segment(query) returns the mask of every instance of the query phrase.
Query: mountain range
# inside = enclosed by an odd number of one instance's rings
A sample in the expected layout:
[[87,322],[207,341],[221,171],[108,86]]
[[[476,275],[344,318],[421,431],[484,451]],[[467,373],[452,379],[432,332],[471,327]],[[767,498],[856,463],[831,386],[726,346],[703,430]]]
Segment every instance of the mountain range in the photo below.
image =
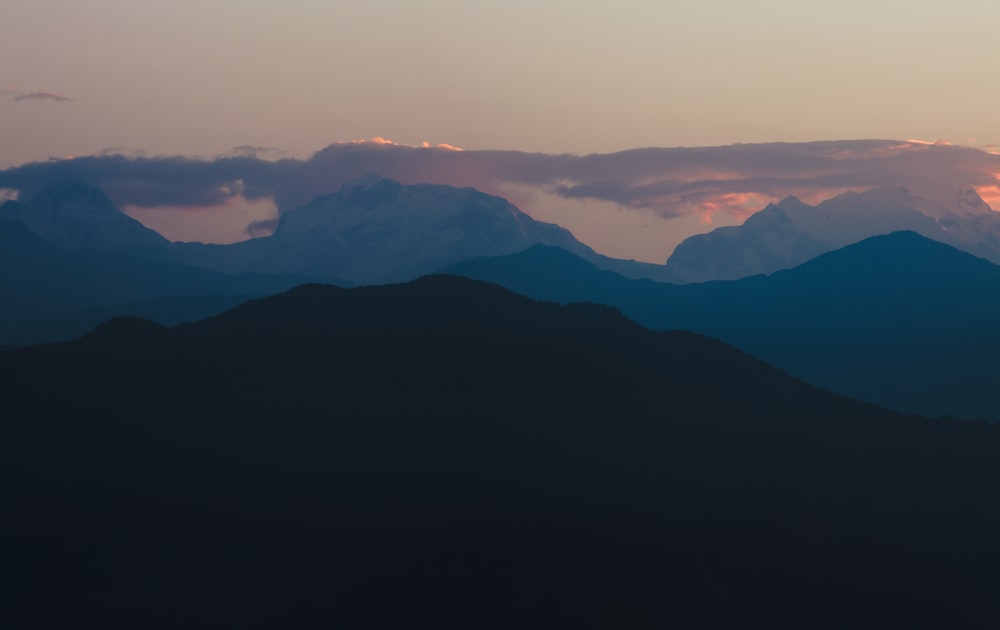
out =
[[108,251],[228,273],[258,273],[307,276],[341,284],[378,284],[412,279],[474,256],[510,254],[537,243],[558,246],[629,277],[664,277],[664,266],[602,256],[574,238],[570,232],[556,225],[536,221],[503,199],[468,188],[461,189],[442,185],[406,185],[374,175],[346,182],[338,192],[320,196],[304,206],[283,213],[272,235],[232,244],[173,243],[118,210],[102,192],[79,182],[55,183],[25,202],[9,201],[0,208],[0,217],[21,223],[38,236],[65,251]]
[[114,319],[76,342],[0,350],[5,420],[0,425],[0,480],[6,515],[0,524],[4,613],[12,627],[365,627],[685,627],[728,628],[751,621],[773,627],[990,627],[998,615],[995,531],[1000,437],[992,425],[904,416],[815,389],[723,343],[686,332],[650,332],[605,305],[540,303],[487,283],[437,275],[406,284],[348,289],[311,284],[243,305],[205,321],[168,328],[136,318]]
[[536,221],[505,200],[470,189],[436,185],[405,185],[375,175],[345,182],[337,192],[320,196],[303,206],[283,212],[272,235],[226,245],[171,242],[119,211],[101,191],[80,183],[57,183],[42,189],[34,198],[23,202],[9,201],[0,208],[0,217],[22,223],[35,234],[65,251],[109,251],[229,273],[290,274],[322,279],[343,285],[397,282],[432,273],[469,258],[512,254],[537,244],[561,247],[603,268],[631,278],[644,278],[681,284],[724,279],[737,279],[791,268],[824,253],[882,233],[909,230],[1000,264],[1000,217],[971,188],[915,193],[904,187],[877,188],[859,193],[845,193],[812,207],[791,196],[750,216],[743,225],[721,228],[685,239],[663,265],[610,258],[593,251],[559,226]]
[[631,280],[597,268],[561,249],[536,247],[511,256],[467,261],[449,268],[451,272],[497,283],[530,297],[564,302],[587,301],[613,305],[638,322],[653,329],[687,329],[726,341],[815,385],[897,409],[928,414],[1000,420],[1000,372],[994,364],[1000,352],[1000,266],[908,231],[871,238],[820,256],[793,269],[737,280],[678,285]]
[[787,198],[752,215],[740,226],[723,227],[685,239],[668,258],[666,280],[681,283],[736,279],[791,268],[822,254],[873,236],[898,231],[911,231],[1000,264],[1000,213],[993,211],[974,190],[959,188],[920,195],[904,187],[873,188],[860,193],[849,192],[811,206],[794,197]]
[[[0,295],[4,303],[0,316],[0,344],[19,344],[67,340],[81,336],[109,317],[127,315],[144,316],[163,324],[173,324],[201,319],[235,306],[249,298],[273,294],[310,280],[309,276],[243,274],[224,274],[186,265],[143,257],[130,253],[80,247],[68,250],[42,239],[21,222],[0,219]],[[123,244],[134,243],[129,238]]]
[[[717,337],[814,384],[896,409],[935,415],[1000,419],[1000,404],[992,393],[999,384],[989,359],[1000,345],[991,323],[998,317],[996,267],[914,235],[886,237],[826,254],[797,268],[733,282],[696,283],[680,286],[624,278],[608,269],[656,277],[678,273],[685,256],[703,247],[692,259],[710,276],[743,274],[748,251],[768,270],[895,226],[908,225],[940,239],[943,233],[989,249],[988,229],[995,213],[972,192],[962,192],[953,204],[941,204],[897,188],[841,196],[813,207],[790,198],[751,217],[742,227],[719,230],[685,242],[666,267],[611,259],[598,255],[557,226],[536,222],[504,200],[471,190],[429,185],[411,186],[372,176],[344,184],[340,191],[283,214],[273,235],[231,245],[170,242],[119,211],[100,191],[78,183],[46,187],[33,200],[4,204],[0,221],[0,292],[6,307],[0,318],[0,343],[16,344],[72,339],[115,315],[142,316],[166,325],[201,319],[257,297],[315,279],[350,285],[348,278],[371,282],[405,279],[441,268],[493,281],[536,298],[565,301],[586,300],[615,305],[641,324],[658,329],[686,329]],[[573,254],[541,249],[524,251],[531,243],[553,245]],[[500,253],[511,257],[463,262],[476,255]]]
[[0,315],[0,344],[21,344],[66,340],[78,337],[111,316],[143,316],[165,325],[204,318],[234,306],[246,299],[274,293],[306,281],[320,280],[341,285],[409,279],[481,253],[501,254],[518,251],[536,242],[558,245],[605,266],[627,274],[663,271],[661,266],[601,257],[558,226],[534,221],[506,201],[471,190],[436,186],[408,186],[373,176],[346,183],[338,193],[319,197],[307,206],[285,213],[273,235],[230,245],[173,243],[120,211],[101,191],[78,182],[54,183],[28,201],[9,201],[0,208],[0,294],[5,307]]

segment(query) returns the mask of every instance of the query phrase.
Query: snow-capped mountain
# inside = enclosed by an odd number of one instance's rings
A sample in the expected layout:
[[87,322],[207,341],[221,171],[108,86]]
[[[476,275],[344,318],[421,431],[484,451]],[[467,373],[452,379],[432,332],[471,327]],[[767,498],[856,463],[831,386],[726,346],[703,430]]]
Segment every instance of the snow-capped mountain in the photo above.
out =
[[66,252],[103,251],[126,253],[139,257],[198,266],[229,273],[299,274],[306,277],[351,283],[378,283],[403,281],[440,270],[468,258],[511,254],[536,244],[559,246],[605,268],[630,277],[663,278],[665,266],[605,257],[577,240],[569,231],[557,225],[536,221],[506,200],[471,189],[437,185],[407,185],[372,175],[345,183],[338,192],[318,197],[304,206],[284,212],[273,235],[233,244],[173,243],[120,211],[100,190],[81,183],[52,185],[27,202],[7,202],[0,210],[0,217],[21,223],[35,234]]
[[594,252],[561,226],[536,221],[504,199],[471,189],[438,185],[404,185],[395,181],[374,176],[346,182],[338,192],[318,197],[307,205],[285,212],[272,236],[230,245],[177,244],[177,251],[186,262],[222,271],[303,274],[364,284],[403,281],[434,272],[469,258],[514,253],[535,244],[557,245],[606,268],[622,269],[632,276],[663,272],[665,267],[606,258]]
[[791,196],[749,217],[743,225],[719,228],[708,233],[689,237],[678,246],[667,262],[667,276],[671,281],[684,283],[739,278],[791,268],[824,253],[876,235],[903,230],[910,230],[1000,264],[1000,213],[993,211],[974,190],[956,189],[918,193],[903,187],[874,188],[862,193],[848,192],[812,207]]
[[46,187],[31,199],[25,202],[7,201],[0,209],[0,218],[19,222],[36,235],[67,252],[86,250],[126,253],[143,257],[161,259],[168,254],[170,242],[158,233],[121,212],[99,189],[80,183],[62,183]]

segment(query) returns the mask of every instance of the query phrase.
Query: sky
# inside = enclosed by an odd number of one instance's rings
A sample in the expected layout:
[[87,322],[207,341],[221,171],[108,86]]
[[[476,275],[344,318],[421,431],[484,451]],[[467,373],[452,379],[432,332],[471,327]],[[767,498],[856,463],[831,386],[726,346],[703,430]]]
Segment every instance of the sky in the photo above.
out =
[[[402,145],[447,145],[473,151],[512,151],[551,155],[613,154],[643,147],[704,147],[860,139],[941,141],[995,152],[1000,141],[1000,81],[995,80],[1000,52],[1000,4],[992,0],[743,1],[484,1],[178,0],[6,0],[0,4],[0,169],[57,158],[103,154],[213,158],[237,154],[304,160],[333,143],[384,137]],[[561,221],[601,251],[660,261],[683,235],[742,220],[741,213],[704,213],[704,208],[678,214],[602,198],[565,195],[554,182],[528,191],[509,182],[490,191],[517,196],[532,216]],[[263,219],[275,206],[230,202],[224,210]],[[222,226],[207,238],[232,241],[237,230],[208,212],[201,214]],[[168,230],[179,225],[176,212],[160,220]],[[151,208],[135,207],[135,215],[155,222]]]

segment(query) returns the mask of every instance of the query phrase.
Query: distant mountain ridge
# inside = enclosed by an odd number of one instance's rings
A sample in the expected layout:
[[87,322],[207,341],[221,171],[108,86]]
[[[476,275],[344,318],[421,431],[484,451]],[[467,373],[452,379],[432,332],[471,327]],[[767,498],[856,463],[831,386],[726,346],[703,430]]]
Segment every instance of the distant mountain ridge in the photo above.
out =
[[317,198],[312,203],[284,214],[274,235],[230,245],[170,242],[117,209],[101,191],[80,183],[58,183],[42,189],[33,199],[7,202],[0,209],[0,256],[6,264],[0,275],[0,297],[7,307],[0,315],[0,343],[20,344],[65,340],[79,335],[102,320],[117,315],[145,316],[167,325],[206,317],[237,304],[237,300],[287,289],[295,283],[320,280],[346,286],[360,282],[379,283],[411,279],[473,256],[512,253],[537,242],[561,246],[598,264],[629,274],[664,273],[665,267],[612,259],[599,255],[558,226],[535,221],[507,201],[472,190],[430,185],[406,186],[377,176],[346,183],[339,192]]
[[1000,213],[993,211],[972,189],[956,189],[925,197],[902,187],[876,188],[860,193],[845,193],[812,207],[791,196],[752,215],[740,226],[724,227],[685,239],[667,260],[667,280],[681,283],[736,279],[791,268],[824,253],[879,234],[909,230],[1000,264]]
[[472,257],[507,255],[537,244],[557,246],[577,254],[602,268],[630,277],[680,283],[739,278],[791,268],[821,254],[872,236],[908,229],[1000,264],[1000,213],[993,211],[971,188],[921,194],[902,187],[875,188],[861,193],[845,193],[812,207],[791,196],[750,216],[743,225],[721,228],[685,239],[663,265],[615,259],[597,253],[559,226],[535,221],[505,200],[473,190],[439,185],[405,185],[375,175],[345,182],[339,191],[320,196],[303,206],[284,212],[273,235],[228,245],[172,243],[116,209],[102,192],[80,183],[55,184],[41,190],[34,199],[5,203],[0,209],[0,217],[22,222],[34,233],[68,251],[83,249],[121,252],[155,260],[179,262],[229,273],[255,272],[306,275],[342,283],[379,283],[405,281]]
[[45,187],[33,198],[27,201],[7,201],[0,208],[0,219],[21,223],[39,237],[65,251],[72,252],[83,250],[120,252],[148,258],[164,259],[171,243],[155,231],[122,213],[99,189],[79,182],[62,182]]
[[897,409],[929,414],[1000,420],[1000,370],[993,359],[1000,354],[1000,266],[911,232],[899,232],[872,238],[820,256],[793,269],[738,280],[676,285],[630,280],[596,268],[564,251],[538,247],[510,257],[473,260],[452,267],[448,271],[497,283],[534,298],[565,302],[586,300],[613,305],[638,322],[653,329],[683,329],[702,333],[732,344],[815,385]]
[[511,253],[530,243],[541,242],[579,251],[583,248],[568,232],[557,226],[535,222],[506,201],[472,190],[429,185],[406,186],[381,177],[346,183],[339,192],[319,197],[305,206],[284,213],[271,236],[225,246],[183,245],[180,253],[186,260],[205,267],[228,271],[253,271],[269,273],[311,273],[315,275],[346,278],[362,284],[411,279],[481,252]]
[[234,306],[247,299],[282,291],[312,278],[305,276],[246,274],[224,274],[186,265],[146,258],[121,251],[106,251],[82,248],[67,251],[43,239],[21,222],[0,218],[0,300],[4,306],[0,313],[0,344],[21,344],[69,340],[82,334],[103,320],[116,315],[140,315],[167,324],[200,319]]
[[663,277],[665,266],[605,257],[575,239],[569,231],[557,225],[536,221],[503,199],[468,188],[461,189],[442,185],[406,185],[374,175],[343,183],[339,191],[321,196],[304,206],[283,212],[273,235],[227,245],[171,242],[117,210],[100,191],[79,183],[57,184],[42,190],[35,198],[22,202],[9,202],[0,209],[0,216],[24,223],[33,233],[67,251],[88,250],[121,252],[156,260],[171,261],[227,273],[297,274],[342,283],[382,283],[409,280],[474,256],[510,254],[537,243],[558,246],[629,277]]

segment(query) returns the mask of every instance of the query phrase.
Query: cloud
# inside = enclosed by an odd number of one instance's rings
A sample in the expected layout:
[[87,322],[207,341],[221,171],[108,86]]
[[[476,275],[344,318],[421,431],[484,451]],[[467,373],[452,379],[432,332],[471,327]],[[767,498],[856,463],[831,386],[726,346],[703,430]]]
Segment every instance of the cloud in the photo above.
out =
[[441,143],[433,145],[426,141],[421,143],[420,148],[433,148],[445,150],[456,151],[465,151],[462,148],[452,145],[445,143]]
[[30,101],[74,102],[74,99],[64,95],[49,91],[43,91],[25,92],[18,90],[12,86],[5,86],[0,92],[2,94],[11,97],[15,102]]
[[330,146],[347,145],[367,145],[390,146],[429,149],[437,149],[453,151],[465,151],[461,148],[447,143],[432,144],[426,140],[417,145],[407,145],[379,136],[368,139],[362,139],[344,142],[340,142]]
[[252,236],[261,236],[271,233],[267,226],[278,218],[278,210],[269,196],[250,200],[241,193],[241,184],[238,180],[228,187],[228,197],[222,202],[214,205],[188,206],[156,206],[152,207],[132,205],[120,206],[124,212],[173,241],[196,241],[216,243],[231,243],[245,240]]
[[33,163],[0,171],[0,180],[12,183],[1,187],[18,189],[23,198],[32,196],[42,188],[54,182],[67,181],[85,182],[100,187],[118,205],[197,207],[219,205],[239,192],[249,199],[266,197],[283,182],[295,181],[293,175],[281,167],[280,162],[269,162],[255,158],[220,158],[212,161],[181,157],[132,157],[117,154],[111,155],[82,156],[71,160],[57,160]]
[[63,102],[73,102],[72,98],[52,92],[44,91],[40,91],[38,92],[34,92],[19,94],[14,97],[15,101],[33,100]]
[[[779,143],[684,149],[645,149],[608,155],[581,157],[551,176],[556,194],[569,198],[606,200],[624,207],[647,209],[664,217],[694,215],[707,204],[715,204],[719,210],[745,216],[745,195],[776,199],[791,195],[812,198],[834,195],[845,190],[859,190],[877,186],[960,186],[985,187],[995,184],[1000,165],[996,156],[981,150],[937,143],[925,144],[889,141],[847,141],[791,144]],[[537,179],[544,171],[532,175]]]
[[[745,144],[713,147],[644,148],[607,154],[578,155],[479,150],[456,151],[443,147],[401,145],[384,138],[333,144],[306,159],[262,159],[267,147],[238,147],[231,154],[213,159],[103,155],[28,164],[0,171],[0,188],[17,190],[23,200],[50,182],[65,180],[85,181],[101,187],[118,206],[193,208],[217,206],[238,195],[248,200],[271,199],[282,212],[339,189],[344,181],[373,173],[408,183],[436,183],[473,187],[494,194],[529,191],[511,200],[531,213],[531,201],[557,198],[571,202],[602,202],[664,220],[687,217],[694,221],[711,222],[725,216],[730,224],[770,202],[793,194],[811,203],[847,190],[863,190],[874,186],[949,187],[975,187],[996,203],[1000,182],[1000,156],[986,150],[934,142],[887,140],[861,140],[790,143]],[[249,235],[263,234],[272,224],[249,226],[247,220],[239,227]]]

